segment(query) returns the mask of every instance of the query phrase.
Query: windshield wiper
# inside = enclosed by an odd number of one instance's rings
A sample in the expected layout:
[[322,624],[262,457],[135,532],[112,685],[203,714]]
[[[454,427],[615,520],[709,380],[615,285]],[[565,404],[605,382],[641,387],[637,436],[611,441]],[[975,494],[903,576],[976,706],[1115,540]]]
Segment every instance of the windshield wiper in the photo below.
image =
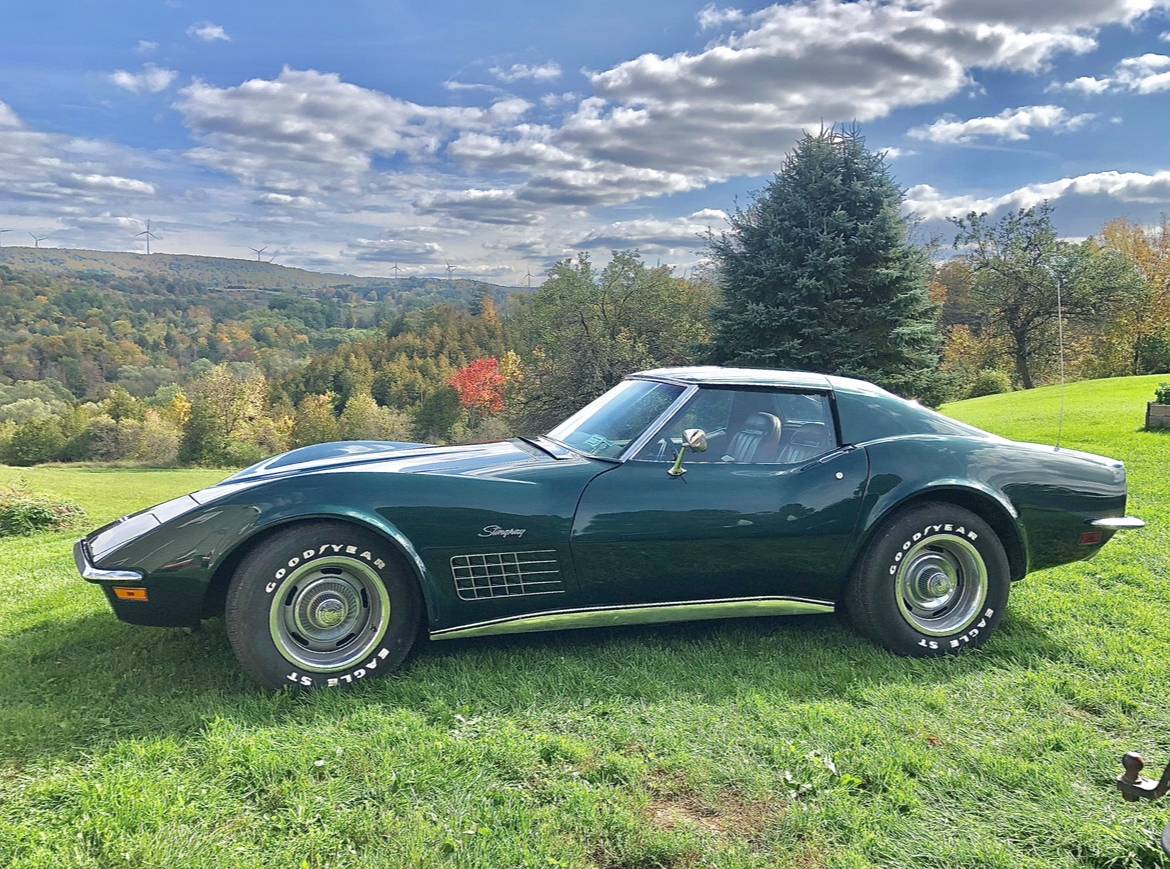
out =
[[553,458],[559,458],[560,456],[546,445],[540,442],[542,440],[548,440],[557,443],[551,439],[544,438],[543,436],[539,437],[535,437],[522,435],[516,435],[516,438],[536,448]]
[[619,459],[593,454],[575,447],[565,442],[547,435],[540,435],[535,437],[523,436],[516,436],[520,439],[542,450],[557,459],[562,459],[566,457],[554,451],[541,441],[554,444],[575,455],[609,462],[620,463]]

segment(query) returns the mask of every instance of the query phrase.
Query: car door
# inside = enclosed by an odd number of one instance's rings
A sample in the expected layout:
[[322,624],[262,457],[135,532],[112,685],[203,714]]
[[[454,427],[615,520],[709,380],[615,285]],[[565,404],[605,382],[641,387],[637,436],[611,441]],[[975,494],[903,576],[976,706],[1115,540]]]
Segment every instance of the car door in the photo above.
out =
[[[593,604],[686,601],[767,595],[786,595],[833,601],[838,594],[857,525],[869,470],[865,450],[839,445],[829,392],[703,387],[656,433],[639,453],[592,480],[583,494],[574,519],[571,546],[584,600]],[[667,474],[686,428],[702,428],[708,436],[708,452],[685,454],[683,476]]]

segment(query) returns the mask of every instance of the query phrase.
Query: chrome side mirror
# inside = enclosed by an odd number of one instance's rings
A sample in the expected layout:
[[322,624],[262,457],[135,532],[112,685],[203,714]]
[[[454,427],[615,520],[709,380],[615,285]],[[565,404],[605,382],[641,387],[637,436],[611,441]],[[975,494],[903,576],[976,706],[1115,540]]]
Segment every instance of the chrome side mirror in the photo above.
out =
[[703,429],[686,429],[683,434],[683,442],[680,446],[674,462],[667,473],[674,477],[680,477],[687,472],[682,466],[686,450],[689,448],[696,452],[705,452],[708,448],[708,439]]
[[686,429],[683,434],[683,440],[686,446],[696,452],[705,452],[708,448],[708,440],[705,431],[701,429]]

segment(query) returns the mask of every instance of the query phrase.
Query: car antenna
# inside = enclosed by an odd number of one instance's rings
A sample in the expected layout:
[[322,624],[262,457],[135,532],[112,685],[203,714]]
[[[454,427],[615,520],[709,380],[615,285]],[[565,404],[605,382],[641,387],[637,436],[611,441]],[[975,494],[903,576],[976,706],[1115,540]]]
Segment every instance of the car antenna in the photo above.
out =
[[1063,315],[1062,296],[1060,280],[1058,279],[1056,285],[1056,293],[1058,321],[1058,346],[1059,368],[1059,397],[1058,426],[1055,449],[1059,450],[1061,446],[1065,405],[1065,361],[1063,327]]

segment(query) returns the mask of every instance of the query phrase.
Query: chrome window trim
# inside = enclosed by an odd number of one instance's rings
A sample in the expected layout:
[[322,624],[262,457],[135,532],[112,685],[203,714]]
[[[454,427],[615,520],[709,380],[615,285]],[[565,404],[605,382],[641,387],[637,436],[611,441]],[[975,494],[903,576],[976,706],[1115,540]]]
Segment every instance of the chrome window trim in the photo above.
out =
[[[803,461],[786,463],[772,462],[754,462],[737,467],[766,467],[789,468],[803,467],[827,461],[838,453],[847,451],[852,445],[841,443],[833,400],[833,390],[807,389],[800,387],[760,387],[731,383],[711,384],[715,388],[742,389],[746,391],[770,391],[823,396],[828,398],[827,406],[830,416],[830,429],[836,444],[826,451]],[[638,452],[673,419],[674,414],[681,411],[691,397],[707,384],[686,383],[671,379],[635,375],[625,379],[649,380],[688,387],[677,400],[619,457],[619,461],[624,462],[633,460],[660,463],[659,459],[635,459]],[[706,464],[721,464],[715,461]]]
[[696,384],[686,384],[665,379],[645,377],[632,377],[626,379],[633,379],[664,383],[684,387],[680,394],[645,430],[638,438],[634,440],[617,459],[624,464],[634,456],[672,419],[674,415],[701,388]]

